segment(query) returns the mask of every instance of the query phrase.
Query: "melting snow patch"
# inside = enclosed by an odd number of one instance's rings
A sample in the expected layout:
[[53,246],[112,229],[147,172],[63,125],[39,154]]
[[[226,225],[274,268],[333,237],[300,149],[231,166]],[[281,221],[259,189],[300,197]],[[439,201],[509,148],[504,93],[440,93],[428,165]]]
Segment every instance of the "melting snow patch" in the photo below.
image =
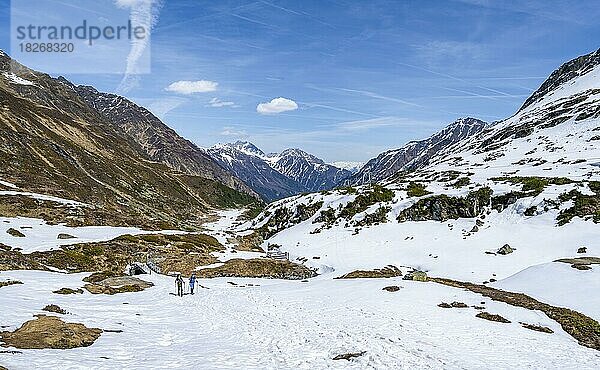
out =
[[16,189],[19,188],[15,185],[11,183],[1,180],[0,181],[0,185],[1,185],[11,188]]
[[[13,191],[0,191],[0,196],[4,195],[5,196],[25,196],[44,201],[48,201],[62,204],[70,206],[76,206],[89,207],[89,205],[81,202],[61,198],[52,196],[34,193],[27,192]],[[8,186],[13,184],[9,184]]]
[[31,86],[35,86],[35,84],[31,81],[25,79],[18,76],[13,73],[8,72],[4,72],[3,75],[10,80],[11,83],[20,85]]

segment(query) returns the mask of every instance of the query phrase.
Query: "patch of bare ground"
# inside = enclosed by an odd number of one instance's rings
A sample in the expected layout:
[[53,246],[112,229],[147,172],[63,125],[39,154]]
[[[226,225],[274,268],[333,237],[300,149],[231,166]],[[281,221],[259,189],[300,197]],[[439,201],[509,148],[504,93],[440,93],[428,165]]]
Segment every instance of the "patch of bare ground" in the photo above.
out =
[[519,323],[523,326],[522,327],[532,330],[550,334],[555,333],[550,328],[543,326],[533,324],[523,323],[525,322],[521,322]]
[[63,314],[63,315],[68,313],[67,311],[59,307],[58,305],[51,304],[46,306],[41,310],[54,313]]
[[348,279],[371,278],[385,278],[398,277],[402,276],[402,272],[395,266],[389,265],[381,269],[367,270],[358,270],[348,273],[336,278],[337,279]]
[[47,266],[70,272],[103,271],[119,276],[131,262],[142,262],[151,261],[159,268],[161,273],[167,274],[173,271],[189,274],[199,266],[211,264],[217,261],[211,253],[225,249],[214,237],[202,234],[181,234],[175,235],[153,234],[144,235],[125,235],[106,242],[88,243],[83,243],[62,247],[58,250],[39,252],[24,254],[14,250],[6,251],[0,249],[0,270],[25,269],[48,270]]
[[227,261],[221,266],[213,268],[207,268],[196,271],[197,277],[202,278],[231,277],[265,278],[276,279],[301,280],[314,277],[317,275],[316,271],[305,266],[297,264],[287,261],[257,258],[259,259],[234,259]]
[[16,280],[9,280],[7,281],[1,281],[0,284],[0,288],[12,285],[24,284],[20,281]]
[[476,315],[476,317],[491,321],[503,323],[511,323],[511,321],[497,314],[491,314],[487,312],[481,312]]
[[600,264],[600,257],[577,257],[575,258],[569,258],[559,259],[553,262],[559,262],[564,263],[571,264],[571,267],[580,270],[590,270],[592,269],[591,265],[596,264]]
[[36,315],[36,319],[25,322],[21,327],[12,332],[5,331],[0,333],[3,342],[2,346],[23,349],[67,349],[91,346],[100,336],[103,330],[96,328],[87,328],[85,325],[77,323],[66,323],[57,317],[42,315]]
[[585,315],[571,309],[553,306],[539,301],[522,293],[515,293],[489,287],[488,286],[442,278],[436,278],[430,277],[429,281],[457,288],[463,288],[472,292],[477,293],[496,301],[504,302],[513,306],[525,308],[531,310],[539,310],[561,325],[562,329],[578,341],[580,345],[595,349],[600,351],[600,324],[595,320]]
[[62,288],[60,289],[52,292],[54,293],[63,295],[76,294],[83,294],[83,290],[81,289]]

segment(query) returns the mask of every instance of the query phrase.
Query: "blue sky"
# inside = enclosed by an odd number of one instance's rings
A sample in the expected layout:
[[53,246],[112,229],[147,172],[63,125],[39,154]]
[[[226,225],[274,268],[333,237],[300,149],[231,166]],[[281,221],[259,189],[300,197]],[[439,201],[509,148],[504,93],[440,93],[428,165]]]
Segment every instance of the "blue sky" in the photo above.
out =
[[[151,42],[151,73],[139,76],[124,89],[121,74],[65,74],[72,82],[92,85],[103,91],[120,93],[151,110],[182,135],[202,146],[237,140],[248,140],[267,151],[278,151],[288,147],[299,147],[330,161],[345,160],[360,161],[369,159],[384,150],[400,146],[410,140],[426,137],[459,117],[472,116],[488,121],[499,120],[513,114],[532,91],[561,63],[599,48],[600,6],[597,1],[504,1],[482,0],[448,1],[356,1],[343,0],[187,1],[165,0],[155,6],[156,21]],[[0,49],[9,50],[9,1],[0,0]],[[290,99],[275,102],[257,107],[279,97]]]

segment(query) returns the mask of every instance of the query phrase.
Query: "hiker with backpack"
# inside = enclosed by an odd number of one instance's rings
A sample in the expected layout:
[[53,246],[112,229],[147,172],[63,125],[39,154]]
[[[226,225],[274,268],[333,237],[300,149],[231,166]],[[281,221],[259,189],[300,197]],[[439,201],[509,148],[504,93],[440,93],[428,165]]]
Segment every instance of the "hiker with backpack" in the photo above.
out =
[[193,274],[192,272],[190,279],[189,278],[189,283],[190,291],[191,295],[194,295],[194,290],[196,282],[196,276],[195,271]]
[[182,274],[178,274],[176,278],[175,282],[177,289],[177,295],[181,297],[183,296],[183,287],[184,281],[181,275]]

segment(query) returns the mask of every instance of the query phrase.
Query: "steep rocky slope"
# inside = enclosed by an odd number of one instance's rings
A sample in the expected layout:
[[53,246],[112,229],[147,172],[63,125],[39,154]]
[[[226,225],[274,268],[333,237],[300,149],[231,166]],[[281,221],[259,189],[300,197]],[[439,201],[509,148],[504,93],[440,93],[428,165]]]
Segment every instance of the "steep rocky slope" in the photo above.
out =
[[[233,188],[253,195],[257,195],[241,181],[218,165],[211,157],[193,143],[183,138],[162,122],[148,110],[139,106],[125,98],[117,95],[99,92],[91,86],[75,86],[71,86],[88,105],[96,110],[110,123],[118,130],[123,132],[134,140],[152,160],[163,163],[176,170],[191,175],[199,176],[218,181]],[[70,85],[67,80],[62,80],[65,84]]]
[[279,171],[279,172],[301,184],[306,190],[311,192],[331,189],[339,183],[350,176],[351,172],[347,170],[338,168],[332,165],[324,163],[324,161],[311,154],[305,152],[299,149],[287,149],[282,152],[269,155],[268,161],[272,163],[272,167]]
[[[74,200],[90,205],[78,211],[82,215],[94,213],[95,217],[84,217],[87,222],[105,224],[127,224],[154,227],[170,227],[188,219],[192,222],[205,215],[210,208],[246,204],[254,199],[206,177],[183,174],[155,161],[135,142],[84,101],[73,87],[63,79],[56,79],[29,69],[13,61],[5,54],[0,54],[0,170],[0,178],[17,186],[20,190],[57,196]],[[24,202],[14,202],[14,197],[3,196],[2,200],[12,213],[19,214]]]
[[464,139],[472,136],[480,132],[486,127],[486,123],[474,118],[463,118],[454,122],[445,128],[426,139],[418,141],[412,141],[400,148],[384,152],[377,157],[369,161],[355,174],[350,179],[343,181],[347,184],[360,185],[380,181],[393,175],[401,171],[412,171],[423,167],[427,165],[432,157],[444,149]]

